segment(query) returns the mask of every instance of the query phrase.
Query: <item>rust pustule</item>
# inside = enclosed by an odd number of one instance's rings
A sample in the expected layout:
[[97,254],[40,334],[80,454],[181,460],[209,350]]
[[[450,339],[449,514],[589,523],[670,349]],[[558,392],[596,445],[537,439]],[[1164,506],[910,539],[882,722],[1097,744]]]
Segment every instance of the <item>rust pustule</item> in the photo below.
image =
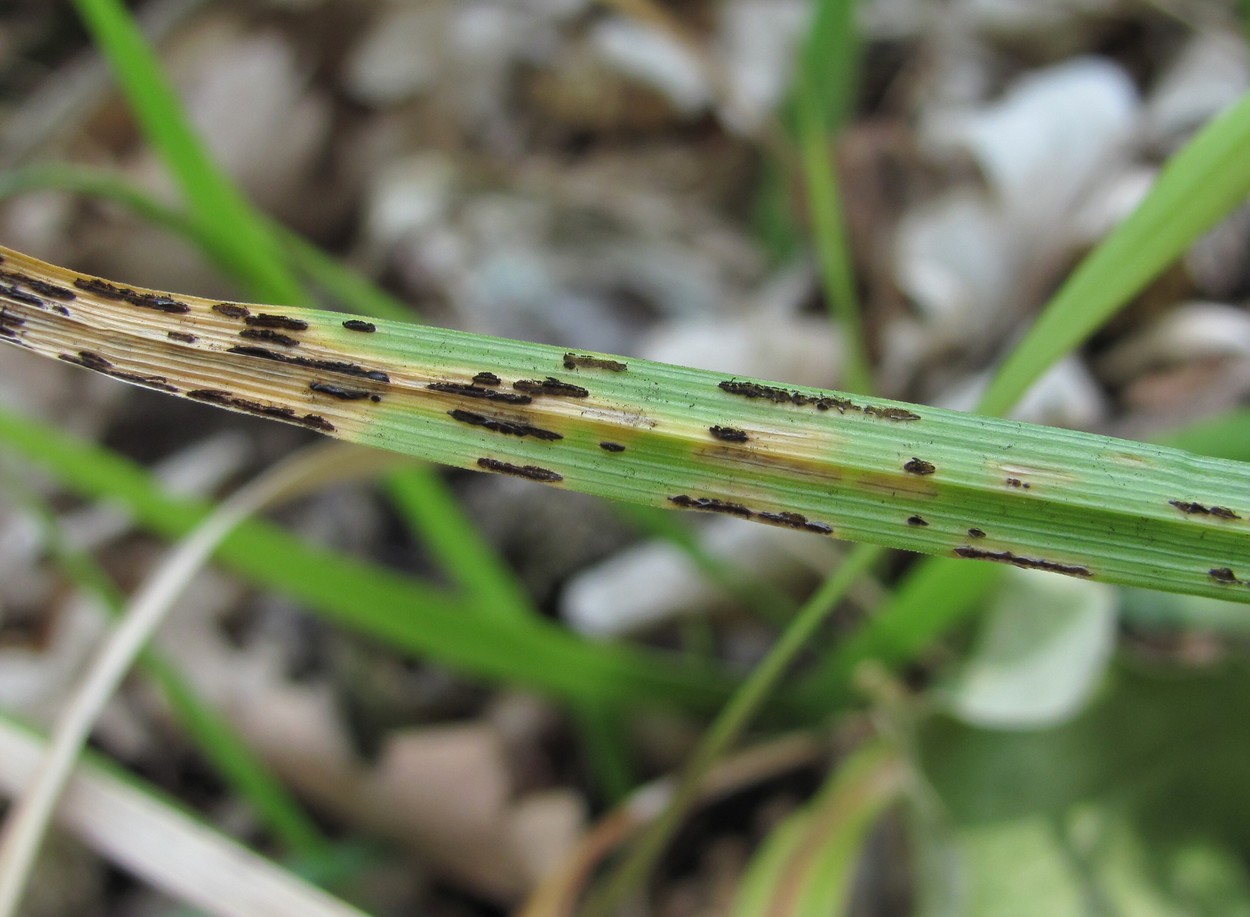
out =
[[754,514],[755,519],[773,525],[823,534],[832,534],[833,527],[825,523],[809,520],[805,515],[795,512],[770,512],[762,511]]
[[48,305],[43,299],[33,294],[19,289],[15,286],[10,286],[6,287],[0,287],[0,291],[8,298],[14,301],[25,305],[29,305],[39,309],[45,309]]
[[864,410],[849,399],[824,395],[810,395],[794,390],[735,380],[725,380],[718,383],[718,387],[730,394],[736,395],[750,399],[761,399],[779,404],[788,403],[800,406],[811,406],[823,412],[833,408],[844,414],[848,410]]
[[435,382],[427,384],[426,389],[436,392],[510,404],[531,404],[533,399],[530,395],[517,393],[505,392],[458,383],[444,382]]
[[124,301],[135,306],[173,314],[182,314],[191,311],[189,306],[165,295],[137,291],[127,287],[120,286],[95,278],[80,278],[75,279],[74,284],[77,288],[104,298],[119,301]]
[[240,337],[256,340],[288,347],[297,347],[300,341],[290,336],[268,328],[249,328],[239,332]]
[[2,270],[0,274],[0,278],[25,286],[35,293],[45,297],[67,301],[74,301],[77,297],[73,291],[59,285],[53,284],[17,271]]
[[303,320],[275,314],[262,313],[255,315],[250,315],[245,318],[245,323],[252,327],[278,329],[296,331],[302,331],[308,329],[308,323]]
[[564,382],[553,377],[547,377],[543,380],[519,380],[512,385],[515,390],[535,395],[560,396],[579,398],[585,398],[589,396],[588,390],[583,387]]
[[1049,571],[1084,578],[1092,576],[1091,571],[1086,566],[1032,558],[1018,555],[1010,551],[991,551],[964,545],[955,548],[954,554],[964,558],[978,559],[1011,564],[1022,568]]
[[1242,519],[1241,516],[1229,508],[1222,506],[1206,506],[1198,502],[1173,500],[1168,503],[1186,515],[1207,515],[1230,521]]
[[616,372],[624,372],[628,369],[627,364],[619,361],[597,357],[590,355],[582,355],[569,352],[564,354],[563,361],[564,369],[593,368]]
[[709,428],[710,434],[717,439],[727,442],[736,443],[744,443],[748,441],[749,437],[745,431],[727,426],[716,425]]
[[739,503],[721,500],[716,498],[706,497],[697,498],[682,494],[669,497],[669,501],[682,508],[747,517],[754,515],[750,509]]
[[537,427],[527,423],[511,421],[488,417],[472,412],[456,409],[448,412],[449,416],[458,421],[470,425],[477,426],[506,435],[514,435],[520,437],[531,436],[539,440],[552,441],[563,439],[562,435],[556,432]]
[[318,393],[325,394],[338,399],[347,401],[368,399],[381,400],[376,396],[366,390],[348,388],[334,384],[317,381],[313,381],[309,385],[310,390]]
[[216,312],[230,318],[234,318],[238,319],[250,316],[250,310],[241,305],[228,303],[219,303],[212,306],[212,311]]
[[907,422],[920,420],[921,416],[909,410],[895,407],[884,407],[870,405],[864,408],[865,415],[873,415],[890,421]]
[[369,379],[376,382],[390,383],[389,376],[383,371],[366,369],[356,364],[337,361],[315,359],[285,354],[259,347],[239,345],[228,349],[228,353],[248,356],[315,369],[339,373],[346,375]]
[[487,457],[481,457],[475,462],[478,466],[486,470],[520,477],[542,482],[551,483],[562,481],[564,476],[554,471],[533,465],[525,465],[521,466]]

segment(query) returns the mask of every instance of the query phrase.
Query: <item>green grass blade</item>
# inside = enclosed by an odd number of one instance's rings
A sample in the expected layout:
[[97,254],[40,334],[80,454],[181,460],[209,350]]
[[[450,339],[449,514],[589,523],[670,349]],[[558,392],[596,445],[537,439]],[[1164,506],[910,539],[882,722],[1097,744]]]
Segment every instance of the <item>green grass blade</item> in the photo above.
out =
[[684,816],[697,796],[703,776],[713,764],[735,745],[766,700],[777,688],[797,653],[809,643],[834,606],[876,559],[879,552],[861,546],[849,554],[834,572],[809,599],[795,619],[717,715],[688,759],[670,803],[630,848],[621,862],[605,880],[600,890],[593,894],[585,910],[586,917],[607,917],[635,891],[651,873]]
[[203,226],[214,227],[219,235],[235,240],[230,254],[256,296],[284,303],[302,303],[307,301],[302,289],[285,268],[274,239],[253,217],[254,210],[217,166],[185,118],[179,100],[137,24],[119,0],[74,0],[77,10],[102,53],[107,57],[144,131],[179,184],[191,210]]
[[341,263],[301,236],[274,223],[270,223],[271,230],[279,235],[292,265],[302,271],[318,286],[330,294],[344,307],[359,314],[399,321],[415,322],[419,318],[414,309],[381,289],[374,283]]
[[1250,169],[1245,165],[1250,144],[1250,93],[1207,125],[1165,165],[1144,201],[1079,266],[1048,304],[1037,321],[1000,368],[980,402],[980,412],[1003,415],[1047,368],[1083,341],[1208,230],[1250,196]]
[[798,138],[806,182],[818,263],[826,301],[843,339],[842,377],[848,390],[859,393],[871,392],[872,387],[857,290],[832,151],[815,91],[800,87],[798,108]]
[[[1111,582],[1249,602],[1250,482],[1242,465],[1089,434],[816,390],[801,390],[647,361],[580,357],[549,346],[386,322],[363,326],[318,311],[239,306],[122,287],[60,269],[2,249],[9,274],[28,288],[0,288],[7,315],[4,340],[131,382],[450,465],[493,471],[632,502],[714,512],[923,553],[992,561]],[[48,291],[75,298],[58,312]]]
[[906,777],[903,760],[899,752],[878,739],[860,746],[838,766],[812,802],[783,820],[772,832],[756,854],[744,875],[731,917],[825,917],[852,912],[851,894],[857,866],[868,836],[884,809],[900,797]]
[[[284,786],[220,715],[205,704],[156,650],[150,648],[142,654],[142,666],[156,680],[171,706],[177,719],[211,764],[255,811],[262,822],[293,855],[309,858],[319,858],[327,854],[329,847],[314,823]],[[53,514],[38,497],[20,485],[9,482],[8,492],[20,495],[20,502],[38,522],[46,550],[69,579],[85,591],[93,595],[117,618],[124,611],[125,599],[108,575],[91,556],[65,543]]]
[[801,52],[796,85],[801,93],[806,94],[823,133],[836,133],[849,119],[853,110],[862,49],[856,19],[858,3],[854,0],[817,0]]
[[843,338],[843,384],[850,392],[867,393],[872,391],[871,371],[865,344],[861,312],[831,140],[849,116],[854,99],[859,47],[854,0],[819,0],[802,49],[792,100],[794,130],[802,164],[821,283],[831,316],[836,321]]
[[389,477],[387,487],[390,497],[404,518],[418,531],[424,533],[424,543],[445,570],[454,576],[462,590],[473,597],[478,613],[494,617],[528,617],[536,614],[529,599],[510,570],[506,568],[491,548],[483,543],[477,531],[461,512],[459,505],[432,472],[418,475],[406,471]]
[[[912,568],[885,604],[853,634],[839,643],[823,660],[817,672],[805,678],[797,691],[812,702],[845,703],[850,700],[849,688],[854,671],[862,662],[873,660],[895,668],[916,658],[923,650],[975,612],[986,595],[993,589],[1003,571],[988,566],[972,567],[942,558],[929,558]],[[1164,443],[1201,455],[1250,463],[1250,411],[1243,410],[1202,422],[1162,437]]]
[[1201,421],[1163,437],[1162,441],[1171,446],[1202,455],[1250,463],[1250,411],[1244,409]]
[[[586,644],[547,622],[502,622],[477,615],[470,604],[409,578],[308,545],[265,522],[251,519],[225,541],[216,556],[221,563],[260,586],[274,588],[348,628],[380,640],[398,650],[429,657],[475,675],[531,687],[557,697],[619,704],[648,703],[708,710],[725,697],[730,681],[709,671],[678,666],[657,655],[615,647]],[[7,411],[0,411],[0,437],[10,449],[33,461],[67,487],[87,497],[113,501],[123,506],[140,525],[164,537],[180,537],[200,522],[210,510],[205,502],[171,497],[159,491],[143,471],[118,455],[76,440]]]

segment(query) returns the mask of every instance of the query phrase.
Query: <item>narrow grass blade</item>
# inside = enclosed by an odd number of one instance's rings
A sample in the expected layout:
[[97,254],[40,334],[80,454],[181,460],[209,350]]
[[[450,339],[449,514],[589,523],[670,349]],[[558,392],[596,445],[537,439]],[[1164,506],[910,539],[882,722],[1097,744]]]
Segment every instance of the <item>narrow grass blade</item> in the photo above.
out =
[[863,744],[834,771],[815,800],[777,826],[752,861],[742,881],[731,917],[821,917],[849,913],[854,875],[867,836],[884,809],[900,797],[907,776],[901,755],[882,741]]
[[1018,400],[1043,371],[1085,339],[1184,252],[1186,248],[1250,194],[1250,170],[1246,166],[1246,152],[1250,147],[1250,93],[1210,123],[1164,166],[1150,192],[1134,212],[1085,259],[1049,303],[1037,321],[1001,367],[981,400],[979,411],[1002,415]]
[[214,227],[234,238],[228,253],[239,275],[246,278],[257,296],[291,304],[307,302],[302,289],[286,270],[272,235],[253,218],[253,209],[215,164],[183,114],[181,104],[138,26],[119,0],[75,0],[76,8],[101,51],[106,55],[147,137],[157,149],[184,191],[189,207],[204,227]]
[[[362,912],[310,885],[200,823],[151,788],[90,762],[80,766],[71,779],[66,803],[59,816],[66,827],[112,861],[157,888],[216,917],[253,917],[260,912],[275,917],[363,917]],[[15,796],[34,776],[46,743],[6,719],[0,718],[0,792]]]
[[0,285],[4,341],[132,383],[423,458],[646,504],[712,512],[925,553],[990,561],[1104,581],[1250,602],[1250,480],[1240,464],[1088,434],[815,390],[800,390],[676,366],[571,353],[553,347],[385,322],[365,323],[314,311],[241,306],[132,288],[57,268],[1,248],[8,285]]
[[[264,826],[294,857],[318,861],[327,855],[328,845],[313,822],[283,785],[223,718],[205,703],[161,654],[150,648],[141,659],[145,671],[159,684],[178,722],[211,765],[221,774],[237,795],[251,806]],[[25,493],[19,482],[6,482],[7,490],[21,494],[20,504],[38,520],[47,553],[73,583],[96,598],[116,618],[124,612],[125,599],[104,569],[89,555],[65,543],[54,515],[35,494]]]
[[61,794],[101,712],[195,573],[203,566],[217,545],[243,520],[267,504],[299,492],[310,483],[324,480],[328,473],[339,475],[344,471],[344,454],[352,451],[340,446],[301,452],[269,470],[229,498],[166,559],[135,596],[118,623],[99,648],[59,717],[47,752],[36,775],[9,814],[0,837],[0,916],[15,912],[26,887],[26,881]]
[[[712,709],[726,697],[731,681],[723,675],[679,665],[657,654],[583,643],[561,628],[542,621],[525,622],[488,620],[476,614],[470,604],[411,578],[308,545],[266,522],[251,520],[239,527],[223,544],[216,555],[219,560],[257,585],[277,589],[328,618],[403,652],[424,656],[475,675],[527,686],[560,698],[623,704],[646,703]],[[0,437],[10,449],[35,462],[69,488],[89,498],[109,499],[125,507],[141,526],[165,537],[178,537],[193,529],[212,509],[204,502],[171,497],[157,489],[141,469],[117,455],[0,409]]]

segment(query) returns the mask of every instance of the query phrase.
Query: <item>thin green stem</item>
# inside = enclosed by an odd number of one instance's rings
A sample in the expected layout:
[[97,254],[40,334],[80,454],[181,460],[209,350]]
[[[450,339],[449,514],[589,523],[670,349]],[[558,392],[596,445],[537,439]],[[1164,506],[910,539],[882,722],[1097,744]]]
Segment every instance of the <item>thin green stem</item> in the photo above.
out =
[[843,560],[836,570],[806,602],[795,619],[716,717],[685,765],[670,802],[661,814],[629,849],[624,859],[587,903],[583,917],[607,917],[641,886],[651,873],[697,794],[699,785],[710,766],[736,743],[785,675],[795,658],[808,644],[830,613],[858,578],[866,572],[881,552],[873,547],[857,546]]
[[851,392],[870,393],[872,385],[854,273],[842,211],[842,202],[829,141],[818,99],[814,92],[801,87],[797,107],[799,143],[813,225],[818,262],[826,300],[843,338],[843,386]]

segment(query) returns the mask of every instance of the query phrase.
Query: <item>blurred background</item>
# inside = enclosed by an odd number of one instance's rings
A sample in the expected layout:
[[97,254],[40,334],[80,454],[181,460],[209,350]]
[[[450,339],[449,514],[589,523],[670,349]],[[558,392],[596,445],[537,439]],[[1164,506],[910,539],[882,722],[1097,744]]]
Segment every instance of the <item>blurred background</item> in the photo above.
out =
[[[812,209],[796,137],[796,73],[818,73],[824,149],[835,165],[874,387],[888,397],[970,410],[998,361],[1075,264],[1140,201],[1165,159],[1250,86],[1245,9],[1220,0],[864,0],[848,33],[822,32],[807,0],[149,0],[131,6],[209,153],[260,210],[389,293],[420,322],[824,387],[846,385],[845,328],[831,320],[811,237]],[[838,914],[1250,914],[1250,741],[1240,714],[1250,698],[1245,662],[1250,620],[1236,607],[1009,571],[943,634],[889,668],[867,666],[814,717],[765,716],[752,737],[757,749],[686,822],[634,914],[753,914],[745,890],[776,903],[838,869],[847,875]],[[321,838],[319,872],[298,859],[180,727],[165,696],[136,674],[99,722],[94,744],[228,833],[377,914],[512,914],[588,842],[626,793],[682,768],[709,711],[625,703],[604,710],[492,681],[329,622],[277,589],[213,566],[200,572],[157,640],[160,652],[289,789]],[[740,675],[758,661],[846,546],[731,519],[674,519],[491,475],[438,474],[531,611],[603,646],[613,640]],[[189,233],[106,194],[64,190],[68,176],[106,175],[177,211],[183,199],[70,4],[9,0],[0,9],[0,242],[31,255],[121,282],[233,300],[253,292]],[[1250,399],[1250,207],[1242,206],[1031,390],[1015,417],[1145,440]],[[100,594],[67,572],[64,555],[83,556],[124,597],[168,549],[129,513],[80,496],[0,443],[0,707],[46,729],[108,624]],[[160,396],[7,347],[0,351],[0,406],[128,457],[161,489],[215,499],[316,438],[299,430]],[[300,538],[453,592],[457,579],[384,482],[328,485],[269,516]],[[55,915],[179,914],[179,905],[58,833],[35,874],[25,913]],[[804,665],[808,671],[886,602],[913,559],[900,556],[849,593]],[[762,861],[804,830],[827,862],[785,871]],[[342,297],[313,285],[321,304],[345,309]],[[42,173],[54,162],[93,172]]]

